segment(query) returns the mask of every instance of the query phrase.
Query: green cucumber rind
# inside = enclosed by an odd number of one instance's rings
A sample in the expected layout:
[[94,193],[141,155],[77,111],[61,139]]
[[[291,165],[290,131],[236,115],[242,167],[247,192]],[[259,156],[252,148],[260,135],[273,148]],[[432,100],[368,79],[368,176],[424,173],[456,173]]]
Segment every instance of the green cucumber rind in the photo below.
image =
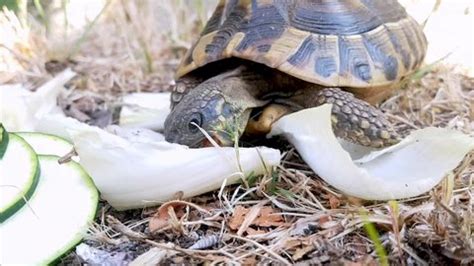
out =
[[4,127],[2,123],[0,123],[0,159],[2,158],[5,152],[8,145],[9,139],[9,135],[5,128]]
[[[17,131],[19,132],[13,132],[17,135],[23,138],[24,138],[25,141],[29,142],[30,138],[34,139],[43,138],[53,140],[60,143],[62,145],[70,146],[72,150],[73,144],[67,140],[61,137],[47,133],[31,132]],[[31,145],[38,155],[60,155],[49,152],[44,153],[43,151],[34,149],[36,148],[34,144],[30,143],[29,144]]]
[[34,132],[22,131],[17,131],[13,133],[20,136],[26,135],[27,137],[28,135],[35,136],[42,136],[58,140],[67,144],[72,145],[72,143],[64,138],[59,136],[47,133]]
[[[64,164],[70,164],[79,171],[84,182],[87,188],[89,188],[91,192],[91,196],[96,204],[93,206],[89,215],[87,218],[88,223],[92,223],[97,213],[98,207],[99,197],[99,193],[92,179],[82,166],[78,163],[74,161],[70,161]],[[84,236],[83,232],[78,232],[75,237],[70,240],[65,246],[57,251],[52,257],[41,263],[42,264],[55,264],[66,253],[74,248],[78,244],[81,242]],[[59,161],[60,157],[52,155],[38,155],[39,160],[52,160]]]
[[21,194],[15,199],[13,200],[13,204],[7,207],[2,211],[0,211],[0,223],[2,223],[6,220],[12,216],[24,206],[27,200],[29,200],[34,193],[39,182],[41,170],[40,171],[39,161],[38,157],[31,146],[24,140],[20,137],[13,133],[8,134],[9,141],[14,140],[18,137],[17,141],[21,141],[27,149],[31,150],[31,154],[35,154],[34,158],[30,158],[33,164],[33,169],[36,169],[34,174],[33,172],[33,177],[28,185],[28,189]]
[[0,223],[4,223],[3,222],[11,217],[21,209],[31,197],[34,193],[39,182],[41,173],[41,169],[40,171],[39,167],[33,179],[33,182],[30,187],[23,196],[20,200],[18,200],[12,205],[0,213]]

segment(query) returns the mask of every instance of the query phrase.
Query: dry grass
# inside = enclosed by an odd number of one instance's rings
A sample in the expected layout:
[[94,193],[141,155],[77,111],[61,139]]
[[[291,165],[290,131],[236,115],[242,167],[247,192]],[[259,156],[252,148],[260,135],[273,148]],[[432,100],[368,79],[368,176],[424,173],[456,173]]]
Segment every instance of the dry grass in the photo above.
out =
[[[104,202],[86,240],[89,245],[106,251],[110,259],[120,257],[122,262],[132,262],[140,254],[139,262],[167,263],[246,264],[268,263],[289,264],[300,263],[323,264],[337,262],[352,265],[382,263],[375,250],[383,248],[390,264],[412,265],[474,263],[473,211],[474,199],[472,185],[474,174],[472,154],[438,186],[429,193],[422,196],[396,202],[368,202],[344,196],[319,178],[302,162],[294,148],[285,152],[284,163],[269,175],[254,178],[247,184],[233,186],[190,199],[170,202],[160,207],[126,212],[115,212]],[[68,86],[74,99],[91,94],[112,105],[118,95],[138,91],[164,91],[173,83],[173,73],[181,56],[199,32],[213,5],[213,1],[168,1],[117,1],[107,6],[94,23],[84,29],[60,33],[63,38],[46,35],[44,27],[37,19],[29,18],[30,28],[23,27],[13,14],[5,12],[0,15],[0,36],[17,36],[12,39],[0,40],[0,57],[5,63],[0,66],[0,82],[21,82],[33,88],[47,80],[58,70],[68,65],[81,75]],[[439,126],[457,129],[473,135],[474,123],[474,79],[441,64],[407,83],[405,87],[381,106],[402,133],[429,126]],[[378,247],[363,227],[369,222],[378,233]],[[63,264],[80,263],[78,256],[73,251],[63,259]]]

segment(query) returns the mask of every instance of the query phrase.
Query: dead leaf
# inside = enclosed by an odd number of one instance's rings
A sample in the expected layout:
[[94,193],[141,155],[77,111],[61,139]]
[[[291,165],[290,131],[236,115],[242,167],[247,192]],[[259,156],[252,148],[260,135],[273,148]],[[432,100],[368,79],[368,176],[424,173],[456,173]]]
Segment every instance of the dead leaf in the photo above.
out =
[[237,233],[238,236],[242,236],[245,231],[251,226],[260,214],[263,204],[265,204],[265,201],[261,201],[261,202],[249,209],[248,213],[245,216],[245,218],[238,230]]
[[178,219],[184,215],[184,209],[187,205],[203,213],[210,215],[211,213],[205,209],[193,203],[178,200],[174,200],[165,203],[159,207],[157,211],[151,218],[149,222],[149,229],[151,233],[155,232],[165,227],[169,224],[171,218],[170,214],[174,214]]
[[300,246],[303,244],[303,239],[305,238],[289,238],[284,240],[284,247],[286,250],[290,250]]
[[249,256],[251,257],[244,258],[242,261],[242,265],[257,265],[258,263],[257,258],[256,260],[256,256]]
[[[260,207],[256,209],[255,205],[251,210],[241,206],[237,206],[234,211],[234,215],[230,219],[228,224],[229,228],[233,230],[237,230],[241,231],[241,233],[245,232],[249,233],[249,229],[251,225],[263,227],[281,226],[285,224],[284,220],[282,215],[277,214],[277,210],[269,206]],[[254,213],[257,211],[259,213]],[[255,212],[252,212],[253,209]]]
[[341,202],[338,197],[335,196],[331,194],[329,194],[329,204],[331,209],[336,209],[340,207],[341,203]]
[[295,252],[292,257],[294,261],[295,260],[296,261],[300,259],[308,253],[314,250],[316,248],[312,245],[311,245],[301,248],[297,248]]
[[329,215],[325,215],[321,217],[320,217],[318,221],[320,225],[321,224],[326,223],[331,220],[331,217]]
[[234,209],[234,213],[229,222],[228,225],[232,230],[237,230],[241,225],[245,219],[246,214],[250,211],[246,208],[242,206],[238,206]]
[[284,224],[284,220],[282,215],[275,213],[278,211],[271,207],[267,206],[261,208],[259,215],[255,220],[254,223],[255,225],[264,227],[279,226]]
[[170,211],[176,212],[176,210],[182,210],[185,206],[185,205],[179,202],[167,202],[159,207],[157,211],[151,218],[149,222],[149,229],[151,233],[153,233],[165,227],[169,224],[169,220],[171,219],[170,215]]

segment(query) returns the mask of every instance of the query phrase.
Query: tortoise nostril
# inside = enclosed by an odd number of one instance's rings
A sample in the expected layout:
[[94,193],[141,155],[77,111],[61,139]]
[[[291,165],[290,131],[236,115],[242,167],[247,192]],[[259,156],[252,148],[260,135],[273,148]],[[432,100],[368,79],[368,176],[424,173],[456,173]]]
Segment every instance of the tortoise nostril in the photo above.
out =
[[177,130],[173,129],[171,130],[165,130],[164,134],[166,142],[176,143],[178,135],[178,134]]
[[169,135],[165,135],[165,140],[168,142],[172,143],[176,143],[176,134],[167,134]]

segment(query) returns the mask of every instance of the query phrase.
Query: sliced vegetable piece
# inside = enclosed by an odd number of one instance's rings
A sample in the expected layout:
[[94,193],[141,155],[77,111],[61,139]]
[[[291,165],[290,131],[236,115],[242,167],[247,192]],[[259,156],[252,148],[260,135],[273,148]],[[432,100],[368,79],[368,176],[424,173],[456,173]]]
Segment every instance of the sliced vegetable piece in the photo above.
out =
[[5,151],[8,144],[8,133],[3,126],[2,122],[1,124],[0,122],[0,160],[3,156]]
[[24,205],[26,201],[33,193],[37,185],[39,177],[40,171],[37,155],[31,146],[24,140],[20,137],[14,134],[8,134],[9,140],[4,155],[0,160],[0,223],[4,222],[9,217]]
[[20,264],[37,265],[49,264],[80,242],[96,212],[98,201],[98,193],[91,179],[79,164],[73,161],[63,164],[58,163],[59,156],[49,156],[39,155],[39,160],[42,171],[40,181],[37,188],[28,205],[20,210],[0,225],[0,234],[2,238],[2,251],[0,255],[0,265]]
[[[165,141],[156,141],[148,136],[137,137],[129,139],[122,138],[107,132],[99,128],[86,125],[69,127],[65,122],[63,127],[68,129],[82,165],[91,175],[101,194],[101,198],[107,200],[110,205],[118,210],[130,209],[156,205],[168,200],[175,198],[177,192],[185,198],[201,194],[218,189],[225,185],[236,183],[252,174],[259,175],[271,172],[272,167],[279,165],[281,156],[279,150],[264,147],[246,148],[235,149],[230,147],[191,149],[181,145],[169,143]],[[55,121],[59,123],[64,121]]]
[[6,85],[0,85],[0,97],[1,101],[0,108],[0,120],[10,132],[17,131],[29,131],[34,130],[40,124],[39,120],[48,115],[55,114],[65,116],[62,110],[57,104],[57,99],[59,95],[64,89],[64,85],[76,75],[71,69],[67,68],[33,92],[20,84]]
[[62,156],[70,152],[73,148],[72,144],[66,140],[60,137],[54,135],[34,132],[16,132],[15,134],[21,137],[30,144],[37,154],[42,155],[51,155]]
[[163,130],[165,120],[170,111],[170,107],[169,103],[170,99],[170,93],[164,92],[158,93],[134,93],[127,95],[123,98],[123,106],[120,113],[119,125],[123,127],[146,128],[154,130]]
[[468,153],[474,149],[474,138],[459,131],[443,128],[429,127],[413,131],[398,144],[376,151],[371,151],[367,149],[358,149],[355,155],[343,149],[333,132],[331,122],[331,104],[326,104],[318,107],[306,109],[283,117],[274,124],[271,134],[283,134],[295,147],[305,162],[310,166],[312,170],[328,183],[348,195],[368,200],[391,200],[415,197],[427,192],[432,189],[447,175],[459,165]]

